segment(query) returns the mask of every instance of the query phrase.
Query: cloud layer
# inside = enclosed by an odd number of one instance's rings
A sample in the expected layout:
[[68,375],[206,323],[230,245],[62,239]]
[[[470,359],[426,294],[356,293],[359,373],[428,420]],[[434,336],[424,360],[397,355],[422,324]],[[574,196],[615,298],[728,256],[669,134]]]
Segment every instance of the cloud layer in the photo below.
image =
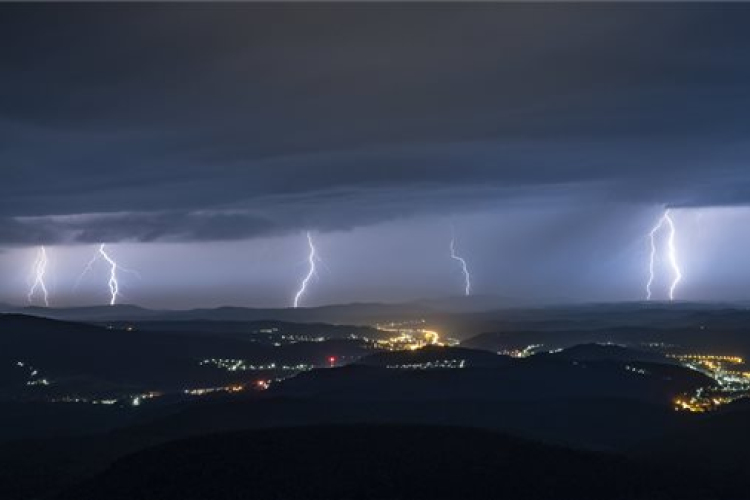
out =
[[450,214],[516,202],[552,203],[577,197],[680,206],[743,205],[750,202],[750,121],[750,68],[748,64],[750,7],[743,5],[504,4],[440,5],[348,4],[33,5],[0,6],[0,172],[0,245],[54,242],[231,240],[281,234],[305,228],[321,230],[347,229],[416,214]]

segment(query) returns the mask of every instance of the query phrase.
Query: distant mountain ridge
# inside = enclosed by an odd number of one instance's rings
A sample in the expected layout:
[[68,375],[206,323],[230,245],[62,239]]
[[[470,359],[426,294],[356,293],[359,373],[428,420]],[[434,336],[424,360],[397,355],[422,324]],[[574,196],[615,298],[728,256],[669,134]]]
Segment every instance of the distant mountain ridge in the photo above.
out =
[[8,308],[4,311],[54,319],[92,322],[115,321],[157,320],[168,321],[210,320],[219,321],[252,321],[273,320],[293,322],[319,322],[337,324],[369,324],[381,320],[385,317],[391,318],[395,321],[419,317],[432,311],[423,306],[408,304],[355,304],[325,306],[310,308],[267,308],[222,307],[207,309],[171,310],[154,310],[132,305],[98,306],[66,308],[44,308],[36,307]]
[[499,321],[537,325],[533,328],[560,329],[576,327],[581,317],[586,318],[586,329],[591,330],[599,326],[642,324],[637,318],[642,317],[651,323],[655,320],[672,321],[678,317],[690,322],[733,316],[750,318],[750,311],[745,304],[701,303],[654,303],[632,302],[605,304],[580,304],[569,306],[534,306],[519,300],[495,296],[476,296],[417,300],[400,303],[351,303],[299,308],[261,308],[230,306],[181,310],[161,310],[126,304],[62,308],[30,306],[14,306],[0,303],[0,312],[25,314],[64,320],[96,322],[149,320],[158,321],[202,320],[229,321],[249,321],[272,320],[296,322],[319,322],[333,324],[347,324],[370,325],[378,322],[395,321],[415,321],[427,317],[471,319],[480,333],[484,325]]

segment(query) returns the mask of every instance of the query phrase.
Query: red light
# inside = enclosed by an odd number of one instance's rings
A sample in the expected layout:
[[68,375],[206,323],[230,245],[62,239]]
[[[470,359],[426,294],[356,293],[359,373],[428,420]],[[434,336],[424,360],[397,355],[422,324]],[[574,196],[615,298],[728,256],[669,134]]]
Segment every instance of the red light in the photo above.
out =
[[328,358],[330,364],[333,365],[336,361],[336,357],[332,356]]

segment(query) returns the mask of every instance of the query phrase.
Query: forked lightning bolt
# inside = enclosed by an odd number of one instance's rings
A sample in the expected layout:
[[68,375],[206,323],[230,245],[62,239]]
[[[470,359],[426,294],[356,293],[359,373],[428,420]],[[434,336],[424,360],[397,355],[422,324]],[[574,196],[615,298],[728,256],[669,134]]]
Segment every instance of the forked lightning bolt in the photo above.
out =
[[652,295],[651,287],[655,277],[654,270],[657,248],[655,238],[660,229],[666,225],[669,229],[669,234],[667,244],[667,249],[668,257],[673,273],[673,280],[669,289],[669,297],[670,301],[674,301],[674,293],[678,284],[682,278],[682,274],[677,260],[675,243],[676,229],[668,208],[654,227],[649,231],[650,244],[649,279],[646,285],[646,299],[651,301]]
[[455,233],[453,230],[450,245],[451,258],[459,262],[464,276],[465,286],[465,295],[468,296],[471,294],[471,278],[466,261],[465,259],[457,255],[455,247]]
[[309,230],[306,234],[308,242],[309,250],[308,260],[309,268],[308,272],[302,281],[299,289],[294,298],[293,307],[298,309],[300,300],[304,295],[310,281],[316,272],[316,265],[317,255],[313,240]]
[[48,296],[48,291],[44,279],[48,261],[45,247],[41,246],[38,251],[32,270],[32,277],[33,281],[30,289],[27,295],[28,302],[32,303],[37,290],[41,291],[45,307],[49,307]]
[[77,287],[82,279],[88,272],[92,270],[94,264],[100,259],[104,260],[110,267],[108,285],[110,292],[110,305],[115,305],[120,294],[119,291],[119,283],[117,274],[118,270],[134,274],[140,276],[136,271],[134,271],[120,267],[115,260],[111,258],[105,249],[105,244],[100,244],[97,252],[87,264],[80,276],[79,276],[75,286]]

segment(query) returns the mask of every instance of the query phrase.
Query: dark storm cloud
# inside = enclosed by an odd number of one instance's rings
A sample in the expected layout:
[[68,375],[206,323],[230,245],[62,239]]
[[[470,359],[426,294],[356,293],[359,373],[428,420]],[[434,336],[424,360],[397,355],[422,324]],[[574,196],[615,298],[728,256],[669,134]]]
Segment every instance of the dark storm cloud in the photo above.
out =
[[417,213],[448,214],[521,196],[538,201],[561,192],[644,203],[684,205],[743,204],[750,202],[749,145],[750,65],[749,7],[742,5],[520,5],[270,4],[90,5],[3,5],[0,9],[0,240],[7,243],[234,239],[304,229],[343,229]]
[[[151,212],[147,213],[124,213],[78,217],[65,217],[54,222],[55,227],[59,228],[63,234],[73,234],[75,242],[90,243],[125,240],[148,242],[160,240],[219,240],[249,237],[265,234],[273,230],[273,226],[266,220],[245,214],[217,213]],[[37,221],[31,220],[26,222],[33,227]]]
[[24,245],[34,245],[47,243],[61,241],[62,235],[60,229],[50,229],[48,222],[40,223],[25,223],[9,218],[0,218],[0,234],[3,242],[9,242]]

